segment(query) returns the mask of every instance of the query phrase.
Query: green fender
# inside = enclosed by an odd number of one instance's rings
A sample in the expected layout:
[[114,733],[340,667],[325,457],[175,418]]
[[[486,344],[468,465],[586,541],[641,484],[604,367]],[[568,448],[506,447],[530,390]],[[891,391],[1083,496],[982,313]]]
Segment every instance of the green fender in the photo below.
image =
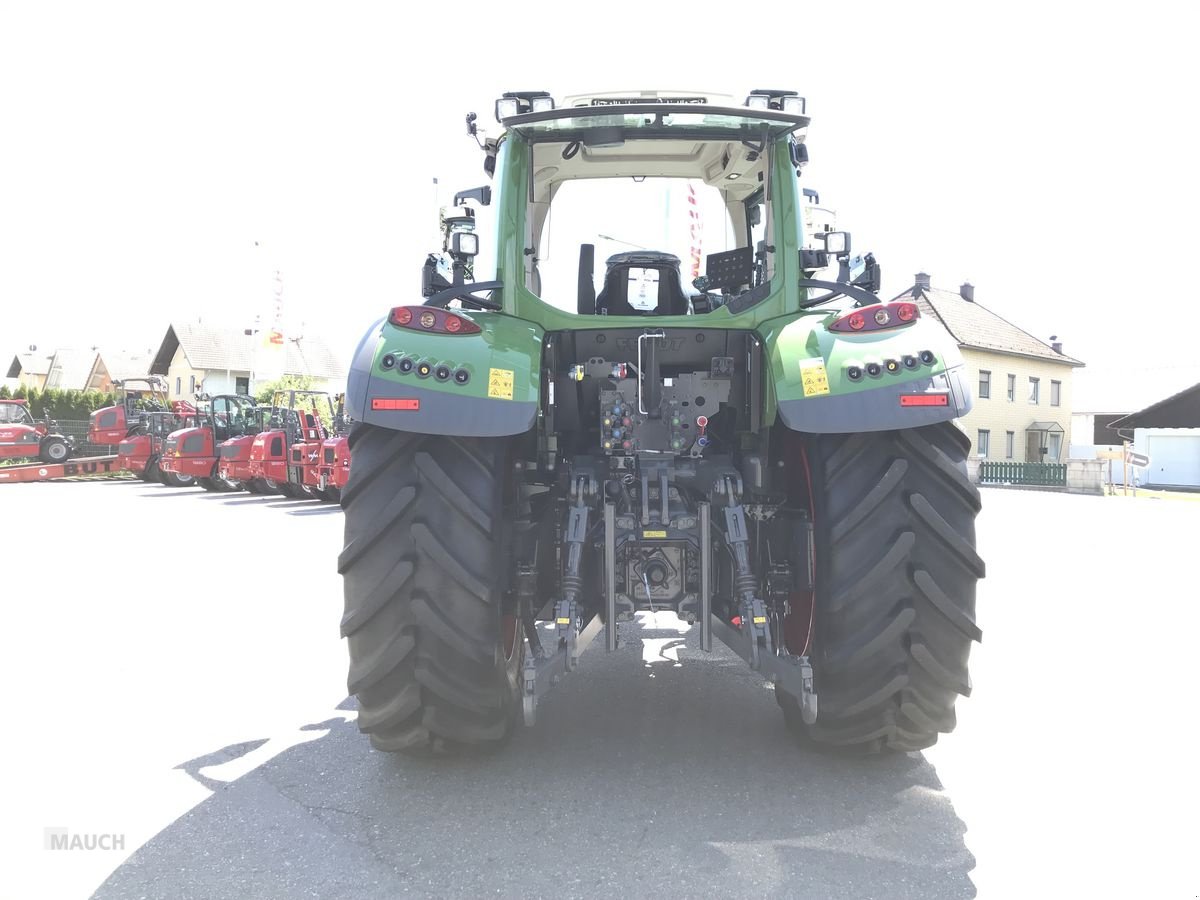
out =
[[[845,334],[827,329],[843,310],[836,313],[814,311],[770,320],[760,326],[778,417],[790,429],[814,433],[844,433],[901,429],[951,420],[968,413],[973,403],[958,345],[939,323],[924,318],[898,328],[862,334]],[[882,371],[877,377],[864,374],[871,363],[879,364]],[[851,380],[850,373],[855,366],[865,372],[859,380]],[[922,350],[933,354],[932,363],[921,362]],[[894,373],[887,370],[889,359],[899,364]],[[918,362],[911,369],[904,364],[906,356]]]
[[[524,433],[534,425],[539,405],[539,373],[544,331],[538,325],[512,316],[488,312],[454,312],[480,326],[482,333],[454,335],[422,332],[390,324],[386,319],[375,323],[357,347],[348,378],[347,410],[355,420],[402,431],[461,436],[502,436]],[[444,365],[452,376],[440,381],[435,374]],[[412,371],[403,373],[401,363],[405,358],[414,362]],[[454,377],[454,373],[465,373],[465,383]],[[429,375],[419,374],[428,365]]]

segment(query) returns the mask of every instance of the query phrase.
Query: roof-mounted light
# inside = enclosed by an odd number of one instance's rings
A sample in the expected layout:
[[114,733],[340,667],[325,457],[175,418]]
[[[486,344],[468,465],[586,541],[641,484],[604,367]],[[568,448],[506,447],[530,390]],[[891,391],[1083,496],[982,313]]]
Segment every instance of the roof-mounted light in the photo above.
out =
[[504,119],[531,112],[544,112],[554,109],[554,101],[547,91],[514,91],[504,93],[501,99],[496,101],[495,113],[498,122],[502,122]]
[[767,89],[759,89],[750,92],[745,104],[750,109],[766,110],[770,109],[782,111],[789,114],[806,115],[806,100],[794,91]]
[[498,122],[500,122],[504,119],[516,116],[519,112],[519,100],[516,98],[503,98],[497,100],[495,106],[495,115]]
[[797,115],[806,115],[806,99],[798,96],[782,97],[782,111]]
[[748,108],[762,110],[768,110],[770,103],[770,95],[766,93],[751,93],[746,99],[745,104]]

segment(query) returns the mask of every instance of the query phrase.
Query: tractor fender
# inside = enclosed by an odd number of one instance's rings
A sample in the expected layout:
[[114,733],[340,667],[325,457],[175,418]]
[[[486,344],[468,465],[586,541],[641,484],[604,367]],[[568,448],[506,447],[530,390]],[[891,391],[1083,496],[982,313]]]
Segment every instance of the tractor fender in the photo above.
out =
[[[424,333],[390,324],[386,319],[375,323],[357,346],[348,378],[346,401],[348,413],[355,420],[395,430],[442,435],[493,437],[524,433],[533,427],[539,407],[541,355],[544,331],[533,323],[501,313],[453,311],[481,326],[480,334],[452,334]],[[435,373],[449,371],[451,377],[440,380]],[[405,360],[413,364],[411,371],[403,371]],[[428,365],[428,375],[420,373]]]
[[[966,369],[957,344],[941,325],[925,318],[897,329],[863,334],[845,334],[830,331],[827,327],[838,315],[825,312],[771,320],[762,325],[762,335],[779,418],[790,429],[814,433],[847,433],[903,429],[953,420],[969,412],[973,404]],[[880,366],[879,375],[866,374],[871,363]],[[889,361],[899,363],[897,371],[888,371]],[[921,353],[933,354],[929,362],[921,361]],[[905,360],[916,360],[916,366],[905,365]]]

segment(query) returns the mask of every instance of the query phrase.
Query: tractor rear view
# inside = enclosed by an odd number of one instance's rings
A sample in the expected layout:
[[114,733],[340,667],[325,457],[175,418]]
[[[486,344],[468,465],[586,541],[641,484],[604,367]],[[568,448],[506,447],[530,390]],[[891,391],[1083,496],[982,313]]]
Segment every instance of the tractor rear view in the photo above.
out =
[[[648,91],[555,99],[543,92],[506,93],[495,105],[501,136],[484,139],[467,119],[497,186],[464,190],[446,218],[443,251],[426,258],[420,293],[372,326],[355,352],[347,395],[354,460],[345,490],[344,618],[359,725],[378,749],[426,753],[500,744],[518,719],[533,724],[539,702],[595,637],[614,651],[635,615],[670,612],[696,627],[702,652],[720,639],[770,684],[787,723],[803,740],[859,753],[926,748],[955,726],[955,700],[970,691],[967,662],[976,627],[974,593],[985,568],[974,547],[979,494],[966,476],[967,439],[954,422],[972,406],[956,342],[912,302],[881,300],[876,260],[853,252],[848,232],[805,229],[806,102],[791,91],[754,91],[747,98]],[[495,278],[475,281],[475,204],[496,199]]]

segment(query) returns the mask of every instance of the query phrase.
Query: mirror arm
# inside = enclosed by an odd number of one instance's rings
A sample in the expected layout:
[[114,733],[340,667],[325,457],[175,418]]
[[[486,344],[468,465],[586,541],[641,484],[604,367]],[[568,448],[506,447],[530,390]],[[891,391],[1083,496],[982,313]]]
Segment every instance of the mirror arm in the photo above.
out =
[[497,281],[467,283],[451,286],[432,295],[425,301],[425,305],[444,308],[453,300],[457,299],[476,304],[482,309],[491,310],[502,310],[502,305],[489,299],[474,297],[473,294],[478,291],[487,291],[503,289],[503,282]]

